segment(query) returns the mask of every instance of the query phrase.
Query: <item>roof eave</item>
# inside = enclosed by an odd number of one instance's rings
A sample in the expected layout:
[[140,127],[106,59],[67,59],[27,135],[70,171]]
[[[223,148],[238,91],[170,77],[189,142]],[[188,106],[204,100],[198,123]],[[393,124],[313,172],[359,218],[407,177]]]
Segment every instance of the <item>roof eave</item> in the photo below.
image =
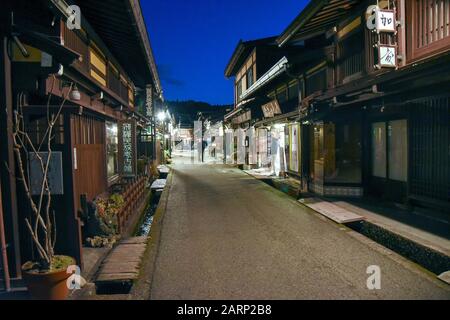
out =
[[295,34],[302,26],[322,8],[325,4],[329,2],[329,0],[312,0],[301,12],[287,28],[282,33],[277,39],[276,41],[279,47],[283,47]]
[[236,71],[237,64],[242,55],[245,51],[245,49],[250,48],[254,48],[266,45],[269,45],[276,40],[276,37],[269,37],[246,41],[240,40],[234,51],[226,68],[225,73],[225,77],[229,78],[235,75]]
[[149,37],[145,22],[142,13],[142,11],[139,0],[128,0],[127,2],[130,7],[133,17],[135,21],[135,26],[140,36],[141,40],[142,47],[152,75],[152,80],[155,87],[157,93],[162,93],[162,89],[160,80],[154,57],[152,48],[149,39]]
[[237,61],[239,57],[242,53],[244,49],[244,46],[242,40],[240,40],[235,49],[231,57],[230,61],[229,61],[225,70],[225,77],[228,78],[232,77],[234,72],[233,71],[235,68]]

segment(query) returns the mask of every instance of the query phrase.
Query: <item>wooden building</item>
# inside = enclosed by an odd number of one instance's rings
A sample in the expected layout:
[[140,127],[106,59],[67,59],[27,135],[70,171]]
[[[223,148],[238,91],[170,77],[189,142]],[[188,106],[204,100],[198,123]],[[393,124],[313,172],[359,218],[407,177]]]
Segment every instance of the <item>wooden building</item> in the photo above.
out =
[[[280,49],[288,50],[283,68],[273,64],[272,71],[254,80],[260,83],[243,94],[242,98],[259,100],[259,107],[277,111],[279,115],[268,113],[261,119],[253,114],[249,123],[273,128],[276,123],[284,123],[287,172],[302,179],[310,192],[325,196],[361,197],[365,196],[385,199],[391,201],[429,207],[446,212],[450,212],[450,156],[448,152],[450,115],[449,105],[450,73],[450,0],[417,1],[397,0],[384,1],[368,0],[322,0],[311,2],[275,41]],[[291,96],[291,84],[294,89],[298,82],[298,96]],[[292,137],[299,139],[297,148],[292,151]],[[269,99],[269,106],[260,100]],[[294,106],[288,107],[290,97]]]
[[262,141],[267,141],[268,132],[265,128],[259,131],[253,131],[255,122],[264,117],[264,113],[261,107],[271,101],[265,94],[257,94],[260,87],[266,85],[269,80],[265,75],[269,74],[272,76],[276,73],[282,72],[285,68],[285,56],[290,49],[280,49],[275,41],[276,37],[266,38],[248,41],[240,41],[237,46],[225,70],[225,76],[229,78],[233,77],[234,81],[234,109],[224,116],[229,137],[228,142],[229,148],[225,147],[228,151],[228,162],[243,165],[255,165],[262,162],[267,163],[267,157],[259,157],[256,151],[257,137],[260,136]]
[[[89,201],[106,192],[117,183],[136,176],[139,156],[154,157],[154,147],[141,148],[137,140],[155,145],[154,104],[162,99],[162,91],[146,28],[138,0],[101,1],[79,0],[73,2],[77,7],[70,7],[64,2],[51,0],[41,1],[16,0],[2,3],[0,71],[0,90],[1,104],[6,106],[0,115],[0,134],[1,162],[8,165],[0,168],[3,191],[2,197],[10,273],[13,280],[21,280],[21,264],[34,257],[31,243],[24,225],[24,218],[30,213],[24,201],[22,188],[15,178],[15,168],[11,137],[12,131],[12,114],[18,107],[24,112],[27,132],[37,144],[45,137],[48,105],[53,113],[63,104],[52,148],[57,154],[56,160],[61,169],[55,171],[55,179],[60,182],[60,190],[53,196],[58,228],[56,252],[76,257],[78,263],[82,266],[82,224],[80,220],[80,197],[85,194]],[[72,11],[79,9],[79,26],[71,17]]]
[[323,64],[322,78],[320,86],[312,77],[306,78],[307,87],[315,88],[308,92],[300,108],[303,122],[309,121],[309,141],[310,159],[308,165],[311,191],[326,195],[360,196],[364,194],[404,203],[432,206],[438,209],[450,210],[450,157],[448,153],[450,114],[449,108],[450,26],[450,0],[418,1],[391,0],[387,1],[312,1],[276,41],[282,47],[298,41],[316,39],[329,49]]

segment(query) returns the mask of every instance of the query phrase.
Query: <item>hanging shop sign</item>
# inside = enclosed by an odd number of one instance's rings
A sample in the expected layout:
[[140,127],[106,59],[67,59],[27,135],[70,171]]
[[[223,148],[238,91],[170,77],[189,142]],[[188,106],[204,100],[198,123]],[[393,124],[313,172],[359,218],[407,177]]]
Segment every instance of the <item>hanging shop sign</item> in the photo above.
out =
[[[374,46],[375,54],[375,68],[379,69],[384,68],[397,68],[397,30],[396,11],[395,6],[392,8],[389,0],[387,3],[387,9],[382,9],[377,5],[369,6],[366,12],[367,28],[377,34],[377,41]],[[387,38],[389,43],[382,43],[382,39],[386,39]],[[390,36],[381,38],[383,34],[387,34]]]
[[392,68],[396,68],[397,66],[397,50],[396,46],[383,45],[379,45],[378,48],[378,59],[379,63],[378,66],[382,68],[385,67]]
[[281,110],[280,106],[277,100],[276,99],[266,104],[261,107],[265,118],[270,118],[274,117],[274,116],[282,113]]
[[391,33],[396,33],[397,31],[396,10],[386,9],[381,9],[376,5],[372,5],[367,8],[366,13],[366,19],[367,23],[366,24],[368,29],[378,33],[384,32]]
[[397,29],[396,28],[395,10],[385,10],[377,9],[379,10],[375,10],[375,26],[376,30],[378,33],[383,32],[395,33]]
[[251,120],[251,112],[250,110],[248,111],[243,113],[233,119],[232,123],[235,124],[241,124]]

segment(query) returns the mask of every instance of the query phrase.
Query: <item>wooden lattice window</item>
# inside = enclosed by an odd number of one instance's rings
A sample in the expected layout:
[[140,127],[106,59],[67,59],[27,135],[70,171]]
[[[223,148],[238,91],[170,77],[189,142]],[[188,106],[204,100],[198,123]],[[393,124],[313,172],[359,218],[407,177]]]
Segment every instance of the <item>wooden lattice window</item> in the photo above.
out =
[[364,70],[364,35],[362,30],[358,30],[358,31],[344,39],[338,43],[338,77],[339,83],[344,83],[353,80],[362,74]]
[[409,38],[408,51],[410,59],[416,59],[450,48],[450,0],[414,0],[406,2],[407,6],[407,25]]
[[105,57],[101,52],[96,46],[92,45],[89,49],[90,53],[90,75],[102,85],[105,86],[107,85],[107,62]]
[[327,87],[327,71],[325,67],[322,67],[316,71],[312,72],[308,75],[307,74],[306,85],[306,96],[309,96],[317,92],[325,90]]

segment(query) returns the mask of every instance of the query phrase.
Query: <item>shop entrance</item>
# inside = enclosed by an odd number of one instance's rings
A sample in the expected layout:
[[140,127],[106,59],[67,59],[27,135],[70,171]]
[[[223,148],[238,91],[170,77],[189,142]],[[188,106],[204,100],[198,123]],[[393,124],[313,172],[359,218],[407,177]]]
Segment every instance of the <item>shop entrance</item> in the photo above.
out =
[[397,120],[375,122],[371,124],[371,167],[369,187],[369,193],[373,195],[395,201],[403,202],[406,197],[408,174],[408,153],[407,122],[406,118]]
[[309,187],[310,191],[323,195],[333,196],[362,197],[362,189],[361,185],[362,179],[361,156],[362,152],[361,135],[361,126],[356,116],[355,118],[336,121],[318,122],[309,127],[309,146],[310,150],[309,157]]

